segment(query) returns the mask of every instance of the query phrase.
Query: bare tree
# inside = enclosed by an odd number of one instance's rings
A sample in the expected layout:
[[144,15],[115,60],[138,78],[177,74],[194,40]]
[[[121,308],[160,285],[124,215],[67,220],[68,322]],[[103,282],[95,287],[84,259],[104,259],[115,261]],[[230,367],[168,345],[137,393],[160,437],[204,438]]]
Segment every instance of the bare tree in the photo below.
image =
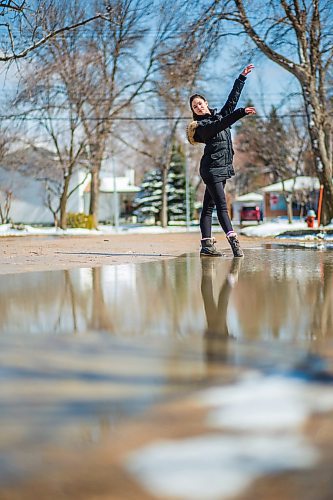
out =
[[[97,21],[91,25],[91,29],[86,31],[83,38],[70,35],[59,37],[51,44],[46,58],[51,58],[54,67],[57,61],[61,61],[54,71],[66,89],[70,104],[75,109],[87,142],[85,150],[91,171],[90,211],[96,227],[99,199],[99,178],[103,160],[115,154],[113,139],[122,135],[125,127],[119,125],[121,119],[126,117],[125,113],[133,113],[134,105],[143,101],[145,97],[153,92],[153,80],[158,69],[158,59],[162,45],[169,36],[170,26],[169,19],[164,18],[163,13],[160,18],[155,19],[153,38],[147,38],[149,26],[151,27],[154,4],[148,0],[144,2],[140,0],[118,0],[108,5],[110,18],[115,22],[105,23]],[[72,14],[73,18],[77,13],[75,9]],[[96,9],[100,2],[96,1]],[[134,142],[129,138],[128,143]]]
[[[25,80],[25,90],[20,96],[20,102],[29,103],[29,108],[33,116],[46,131],[52,141],[58,157],[62,174],[60,204],[58,208],[53,206],[51,201],[59,190],[59,183],[47,182],[47,203],[54,216],[60,209],[60,224],[63,229],[66,225],[66,203],[72,192],[69,187],[73,172],[83,158],[88,163],[92,178],[90,212],[94,217],[97,226],[97,216],[99,185],[99,173],[106,150],[107,143],[114,125],[113,118],[129,107],[132,101],[142,93],[151,68],[147,69],[143,76],[131,73],[130,64],[135,58],[134,52],[137,44],[141,43],[145,31],[141,21],[143,14],[139,7],[137,0],[120,0],[116,5],[108,6],[110,20],[117,16],[117,24],[97,22],[83,36],[77,32],[62,33],[39,52],[36,58],[39,67]],[[75,24],[84,17],[84,9],[80,8],[80,2],[74,0],[66,4],[66,9],[53,10],[51,18],[45,18],[45,24],[49,25],[55,16],[59,25],[65,17]],[[102,2],[95,2],[97,7]]]
[[[311,145],[316,165],[316,170],[320,183],[324,185],[323,223],[327,224],[333,216],[332,155],[332,111],[327,95],[326,84],[329,73],[332,69],[333,47],[333,33],[331,28],[333,15],[333,3],[328,0],[294,0],[290,1],[284,0],[256,1],[230,0],[215,0],[205,9],[196,25],[197,33],[204,28],[220,26],[226,21],[240,27],[243,31],[266,56],[290,73],[297,79],[301,87]],[[217,43],[223,31],[221,28],[216,37]]]
[[167,192],[167,182],[173,146],[175,141],[182,116],[190,115],[189,104],[189,97],[195,86],[200,80],[201,74],[211,54],[211,50],[215,47],[215,39],[212,35],[213,27],[199,41],[194,30],[184,30],[184,20],[187,16],[190,2],[186,1],[181,4],[179,2],[174,3],[172,11],[169,3],[165,5],[173,24],[171,34],[163,45],[159,59],[159,78],[155,86],[161,113],[168,119],[159,161],[162,174],[162,196],[161,225],[166,228],[168,221]]
[[299,113],[296,112],[291,114],[287,130],[286,146],[288,153],[288,165],[292,174],[290,177],[294,178],[293,188],[291,193],[285,193],[285,197],[287,204],[289,221],[291,224],[293,216],[292,204],[295,200],[300,206],[300,217],[304,217],[304,209],[306,204],[310,202],[311,194],[308,187],[296,190],[294,189],[297,177],[306,174],[306,158],[310,148],[309,140],[309,136],[304,118],[300,116],[298,117]]
[[[271,173],[271,168],[267,167],[271,164],[270,160],[265,162],[261,154],[264,137],[265,121],[261,116],[257,115],[250,120],[243,120],[235,127],[236,131],[234,145],[236,151],[235,160],[235,166],[237,170],[237,175],[232,181],[235,187],[237,194],[243,194],[257,189],[272,182]],[[253,103],[250,99],[245,106],[253,106]]]
[[[26,116],[33,118],[36,125],[36,133],[42,134],[45,140],[45,135],[51,143],[54,154],[53,171],[45,174],[43,178],[39,175],[40,180],[44,180],[46,189],[46,204],[52,211],[56,225],[59,217],[61,228],[66,229],[66,211],[68,199],[80,185],[71,186],[72,177],[75,171],[86,164],[86,156],[85,152],[86,142],[74,105],[69,105],[65,88],[61,86],[55,75],[46,68],[39,66],[21,82],[23,89],[16,100],[16,103],[24,108]],[[53,204],[56,203],[56,207],[51,206],[51,199]]]
[[97,19],[110,19],[106,6],[98,12],[91,11],[89,7],[90,2],[85,2],[85,8],[90,14],[76,22],[71,23],[64,19],[62,23],[55,22],[51,25],[45,26],[45,19],[50,17],[53,10],[59,8],[53,0],[22,0],[18,1],[10,0],[0,2],[0,11],[1,21],[0,26],[4,34],[0,48],[0,61],[4,62],[8,62],[23,58],[32,53],[58,35],[81,27]]

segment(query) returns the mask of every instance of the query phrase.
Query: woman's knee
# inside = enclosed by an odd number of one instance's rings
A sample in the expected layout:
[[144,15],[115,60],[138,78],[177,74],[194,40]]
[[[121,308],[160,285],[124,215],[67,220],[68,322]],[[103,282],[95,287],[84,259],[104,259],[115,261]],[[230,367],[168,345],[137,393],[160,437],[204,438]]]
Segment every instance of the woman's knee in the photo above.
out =
[[215,203],[214,202],[210,202],[210,203],[203,204],[201,215],[210,215],[212,214],[215,207]]

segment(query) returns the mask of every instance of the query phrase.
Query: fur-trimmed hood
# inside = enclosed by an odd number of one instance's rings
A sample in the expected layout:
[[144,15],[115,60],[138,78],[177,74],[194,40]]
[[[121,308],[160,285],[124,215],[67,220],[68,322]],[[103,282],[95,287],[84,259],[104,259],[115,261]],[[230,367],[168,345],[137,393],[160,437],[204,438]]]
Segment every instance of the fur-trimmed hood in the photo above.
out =
[[188,124],[186,130],[187,138],[190,144],[195,145],[200,144],[200,143],[194,140],[194,137],[196,129],[198,125],[198,122],[194,120]]

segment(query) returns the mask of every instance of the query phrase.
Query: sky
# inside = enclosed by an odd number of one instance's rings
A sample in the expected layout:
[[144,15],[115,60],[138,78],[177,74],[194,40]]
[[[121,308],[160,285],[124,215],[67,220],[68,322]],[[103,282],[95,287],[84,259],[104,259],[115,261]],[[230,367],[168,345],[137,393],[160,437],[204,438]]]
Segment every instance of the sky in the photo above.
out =
[[[297,80],[289,73],[265,57],[261,57],[256,61],[254,61],[255,67],[253,71],[248,77],[242,95],[240,104],[244,105],[248,99],[251,99],[259,114],[266,116],[269,112],[272,105],[277,106],[279,114],[283,114],[287,110],[301,102],[299,94],[300,90]],[[228,94],[231,89],[234,80],[244,67],[240,64],[238,68],[228,69],[227,74],[224,70],[224,65],[221,61],[222,57],[211,60],[208,71],[212,71],[216,75],[214,80],[209,79],[197,87],[204,93],[212,107],[221,107]],[[19,78],[24,69],[19,70],[13,63],[7,71],[0,63],[0,106],[8,94],[16,91]]]
[[278,65],[259,52],[251,59],[244,63],[244,56],[238,47],[242,45],[238,40],[232,39],[219,52],[218,56],[212,58],[208,65],[208,73],[215,75],[215,78],[210,78],[205,81],[202,89],[205,96],[208,100],[211,107],[221,107],[228,94],[232,87],[234,80],[244,68],[246,64],[254,63],[255,68],[248,76],[240,101],[240,105],[244,105],[250,98],[260,115],[267,116],[273,104],[278,109],[278,113],[283,114],[292,108],[301,105],[300,88],[298,83],[295,77]]

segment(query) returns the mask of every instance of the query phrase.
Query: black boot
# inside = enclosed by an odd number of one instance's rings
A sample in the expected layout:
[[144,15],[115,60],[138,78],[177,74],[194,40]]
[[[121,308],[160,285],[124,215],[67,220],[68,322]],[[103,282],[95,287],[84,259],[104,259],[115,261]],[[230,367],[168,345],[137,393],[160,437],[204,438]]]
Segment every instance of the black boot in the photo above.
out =
[[223,256],[223,254],[217,250],[214,243],[216,242],[215,238],[210,238],[208,239],[202,239],[201,242],[201,246],[200,255],[203,256],[219,257]]
[[240,246],[240,244],[236,233],[234,233],[227,237],[227,238],[233,252],[234,257],[242,257],[245,255],[244,254]]

